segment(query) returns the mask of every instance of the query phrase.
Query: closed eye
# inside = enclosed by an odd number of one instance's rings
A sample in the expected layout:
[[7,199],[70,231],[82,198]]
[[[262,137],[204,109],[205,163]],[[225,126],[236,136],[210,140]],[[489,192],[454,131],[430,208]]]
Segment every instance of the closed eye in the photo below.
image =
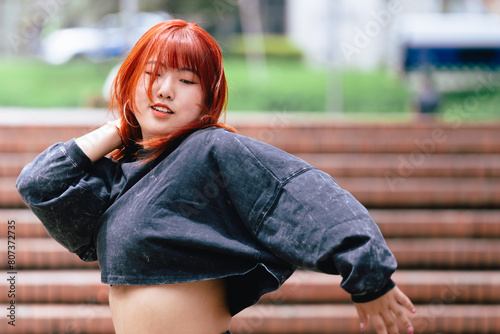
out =
[[[145,74],[149,76],[151,76],[153,73],[149,71],[145,71]],[[161,77],[161,73],[158,73],[157,77]]]

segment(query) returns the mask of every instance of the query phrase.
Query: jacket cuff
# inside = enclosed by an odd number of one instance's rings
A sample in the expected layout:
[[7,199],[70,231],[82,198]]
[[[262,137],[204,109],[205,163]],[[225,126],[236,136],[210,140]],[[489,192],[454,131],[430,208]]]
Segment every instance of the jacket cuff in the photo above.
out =
[[396,284],[390,279],[386,285],[381,289],[374,292],[364,294],[352,295],[351,296],[351,300],[356,303],[363,303],[372,301],[384,295],[395,287]]
[[77,144],[75,138],[63,144],[64,149],[66,154],[76,168],[78,166],[81,170],[86,171],[92,168],[93,164],[89,157],[85,154]]

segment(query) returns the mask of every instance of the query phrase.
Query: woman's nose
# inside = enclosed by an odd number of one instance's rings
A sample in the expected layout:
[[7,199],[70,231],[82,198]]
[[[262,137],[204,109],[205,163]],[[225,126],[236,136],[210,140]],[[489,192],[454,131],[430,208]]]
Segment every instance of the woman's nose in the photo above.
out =
[[157,96],[164,99],[171,100],[174,98],[173,85],[172,78],[167,76],[165,77],[160,77],[158,81],[159,87],[158,86]]

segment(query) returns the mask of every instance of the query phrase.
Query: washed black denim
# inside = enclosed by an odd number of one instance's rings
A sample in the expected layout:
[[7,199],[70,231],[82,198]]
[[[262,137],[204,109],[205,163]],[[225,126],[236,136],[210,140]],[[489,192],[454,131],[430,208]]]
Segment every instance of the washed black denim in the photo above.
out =
[[132,161],[117,163],[105,158],[93,164],[73,141],[53,145],[24,168],[18,180],[17,187],[25,202],[43,223],[52,237],[85,261],[99,261],[103,283],[115,285],[149,285],[204,280],[226,277],[230,310],[233,314],[258,301],[261,295],[276,289],[298,268],[343,275],[342,287],[352,295],[353,301],[362,302],[372,300],[384,294],[395,285],[390,278],[396,267],[396,261],[388,249],[378,228],[362,205],[350,194],[338,186],[332,177],[292,155],[258,141],[217,128],[195,131],[183,141],[172,152],[153,163],[146,164]]

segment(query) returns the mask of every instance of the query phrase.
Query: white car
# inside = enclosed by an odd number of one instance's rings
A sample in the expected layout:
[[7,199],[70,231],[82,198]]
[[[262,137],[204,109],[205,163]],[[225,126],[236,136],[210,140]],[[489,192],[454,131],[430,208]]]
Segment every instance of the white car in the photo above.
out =
[[172,17],[168,14],[163,12],[151,13],[146,13],[142,12],[133,15],[131,19],[126,20],[127,26],[121,23],[125,21],[123,14],[110,14],[104,17],[100,23],[95,27],[62,29],[54,32],[49,35],[42,41],[41,54],[43,59],[52,64],[62,64],[77,56],[83,56],[95,61],[99,61],[112,57],[116,57],[126,53],[145,32],[155,25]]

